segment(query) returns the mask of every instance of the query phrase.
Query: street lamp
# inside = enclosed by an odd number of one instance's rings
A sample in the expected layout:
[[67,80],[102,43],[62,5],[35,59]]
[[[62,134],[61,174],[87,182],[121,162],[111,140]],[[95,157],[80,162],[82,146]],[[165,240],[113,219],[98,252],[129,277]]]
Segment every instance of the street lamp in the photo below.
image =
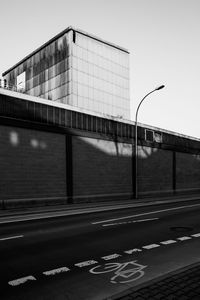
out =
[[165,87],[166,86],[162,85],[158,87],[153,90],[144,96],[142,100],[140,102],[137,108],[135,118],[135,199],[139,198],[138,197],[138,181],[137,172],[138,166],[137,168],[138,162],[138,144],[137,146],[138,139],[137,128],[137,124],[138,112],[140,107],[142,103],[145,99],[148,96],[152,93],[161,89]]

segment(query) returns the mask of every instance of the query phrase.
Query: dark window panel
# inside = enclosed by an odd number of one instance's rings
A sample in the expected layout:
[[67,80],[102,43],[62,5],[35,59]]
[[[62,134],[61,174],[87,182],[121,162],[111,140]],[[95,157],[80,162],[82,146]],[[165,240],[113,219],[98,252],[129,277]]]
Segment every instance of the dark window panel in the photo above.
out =
[[66,109],[65,114],[65,121],[66,127],[67,127],[71,128],[72,126],[72,112],[71,111],[67,111]]

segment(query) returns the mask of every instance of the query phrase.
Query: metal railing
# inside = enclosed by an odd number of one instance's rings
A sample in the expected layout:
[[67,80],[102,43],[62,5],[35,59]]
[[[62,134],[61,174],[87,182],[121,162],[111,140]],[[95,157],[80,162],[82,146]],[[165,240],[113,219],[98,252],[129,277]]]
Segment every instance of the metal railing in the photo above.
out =
[[26,93],[24,89],[19,87],[20,86],[18,86],[8,83],[6,79],[0,78],[0,88],[1,88],[17,92],[22,93]]

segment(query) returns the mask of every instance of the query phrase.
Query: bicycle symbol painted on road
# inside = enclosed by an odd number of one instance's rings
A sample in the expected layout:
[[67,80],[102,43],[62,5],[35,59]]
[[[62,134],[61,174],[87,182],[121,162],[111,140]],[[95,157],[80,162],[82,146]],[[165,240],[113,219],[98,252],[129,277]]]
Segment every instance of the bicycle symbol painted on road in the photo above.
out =
[[103,265],[100,265],[96,266],[89,270],[90,273],[95,274],[101,274],[110,272],[114,272],[115,275],[110,279],[111,283],[126,283],[137,280],[142,277],[145,273],[142,269],[148,267],[135,262],[138,260],[134,260],[136,261],[132,261],[123,263],[107,263]]

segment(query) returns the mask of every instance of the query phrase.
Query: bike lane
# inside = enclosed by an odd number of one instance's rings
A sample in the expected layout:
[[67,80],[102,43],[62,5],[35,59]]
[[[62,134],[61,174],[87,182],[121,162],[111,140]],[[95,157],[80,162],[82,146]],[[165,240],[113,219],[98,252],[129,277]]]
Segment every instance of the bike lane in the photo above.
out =
[[52,270],[46,270],[41,274],[34,274],[26,278],[10,281],[7,287],[7,293],[3,299],[33,299],[66,299],[65,298],[74,300],[79,299],[96,299],[107,299],[112,296],[122,292],[129,288],[134,287],[140,284],[159,277],[160,276],[171,272],[182,267],[195,263],[200,259],[199,251],[200,241],[200,233],[192,233],[194,234],[177,237],[176,239],[161,241],[152,244],[144,245],[139,248],[125,249],[123,251],[112,253],[109,254],[105,252],[104,256],[75,264],[73,267],[62,267]]

